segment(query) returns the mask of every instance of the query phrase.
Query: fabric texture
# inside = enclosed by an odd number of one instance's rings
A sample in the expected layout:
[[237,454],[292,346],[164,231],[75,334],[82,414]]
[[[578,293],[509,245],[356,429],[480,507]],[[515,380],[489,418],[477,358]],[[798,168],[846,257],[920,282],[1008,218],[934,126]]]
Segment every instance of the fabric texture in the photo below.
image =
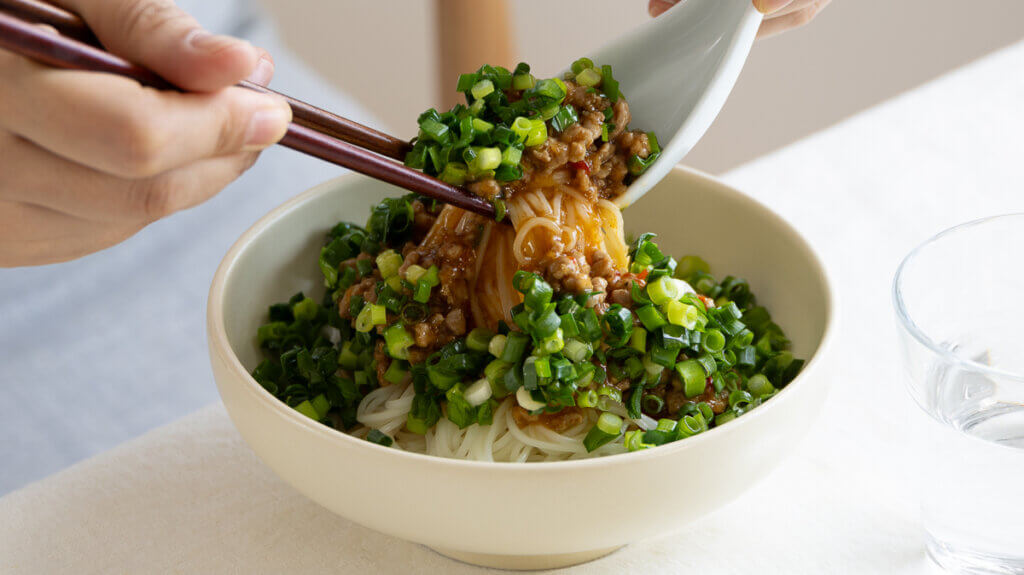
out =
[[[252,170],[207,203],[154,224],[119,246],[72,262],[42,267],[0,270],[0,455],[0,494],[112,447],[157,426],[168,423],[215,400],[204,336],[205,301],[210,282],[221,257],[242,232],[270,209],[311,186],[344,173],[341,169],[281,147],[267,150]],[[271,25],[245,0],[206,1],[188,0],[178,3],[212,30],[244,37],[272,52],[276,62],[275,88],[361,122],[374,123],[357,104],[331,90],[280,44]],[[366,214],[352,214],[354,220],[365,220]]]

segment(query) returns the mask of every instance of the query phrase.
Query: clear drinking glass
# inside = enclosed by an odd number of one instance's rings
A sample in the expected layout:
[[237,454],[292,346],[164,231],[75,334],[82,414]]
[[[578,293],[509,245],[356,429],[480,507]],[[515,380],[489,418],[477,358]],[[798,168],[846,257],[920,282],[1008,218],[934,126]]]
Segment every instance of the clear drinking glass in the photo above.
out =
[[947,570],[969,573],[1024,574],[1024,213],[989,218],[964,224],[935,236],[906,256],[896,275],[893,292],[908,387],[915,401],[927,414],[922,447],[922,514],[929,555]]

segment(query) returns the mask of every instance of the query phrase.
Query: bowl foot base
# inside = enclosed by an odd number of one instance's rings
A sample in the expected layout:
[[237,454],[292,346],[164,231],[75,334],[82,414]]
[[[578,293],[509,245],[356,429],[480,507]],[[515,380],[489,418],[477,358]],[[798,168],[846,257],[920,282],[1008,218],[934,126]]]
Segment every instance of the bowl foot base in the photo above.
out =
[[602,549],[580,552],[545,555],[502,555],[467,552],[436,547],[432,547],[433,550],[447,557],[463,562],[479,566],[511,570],[540,570],[566,567],[592,561],[605,556],[621,548],[621,545]]

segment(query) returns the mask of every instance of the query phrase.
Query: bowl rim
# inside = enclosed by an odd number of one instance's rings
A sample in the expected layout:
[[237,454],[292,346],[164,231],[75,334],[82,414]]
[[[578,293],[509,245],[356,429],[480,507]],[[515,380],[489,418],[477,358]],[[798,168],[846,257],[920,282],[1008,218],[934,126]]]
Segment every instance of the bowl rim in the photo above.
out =
[[818,347],[799,375],[773,398],[740,418],[687,439],[651,449],[577,460],[546,462],[491,462],[448,458],[384,447],[319,423],[289,407],[262,387],[243,365],[231,347],[223,318],[223,299],[228,278],[249,245],[272,224],[311,199],[348,182],[366,177],[353,173],[347,173],[312,187],[282,204],[258,220],[234,243],[222,260],[213,278],[207,301],[207,334],[209,346],[227,358],[227,366],[235,376],[240,376],[246,388],[260,402],[292,423],[331,441],[342,441],[352,448],[378,450],[378,455],[408,458],[408,462],[442,467],[479,470],[502,470],[517,473],[554,473],[566,470],[631,464],[650,459],[664,457],[701,445],[764,416],[796,393],[795,389],[806,387],[809,374],[818,369],[834,340],[837,317],[837,298],[829,272],[818,252],[792,224],[763,203],[705,172],[680,165],[674,167],[666,178],[682,178],[718,188],[719,192],[737,196],[740,200],[753,203],[771,219],[790,231],[804,248],[824,287],[825,309],[825,325]]
[[952,349],[939,343],[920,326],[911,312],[903,291],[904,278],[910,267],[923,253],[941,241],[963,232],[995,222],[1011,219],[1024,219],[1024,212],[1008,212],[984,217],[957,224],[932,235],[914,247],[901,261],[894,274],[890,291],[892,303],[899,326],[924,347],[947,363],[968,368],[978,373],[1001,379],[1015,381],[1024,381],[1024,373],[1014,372],[991,366],[961,355]]

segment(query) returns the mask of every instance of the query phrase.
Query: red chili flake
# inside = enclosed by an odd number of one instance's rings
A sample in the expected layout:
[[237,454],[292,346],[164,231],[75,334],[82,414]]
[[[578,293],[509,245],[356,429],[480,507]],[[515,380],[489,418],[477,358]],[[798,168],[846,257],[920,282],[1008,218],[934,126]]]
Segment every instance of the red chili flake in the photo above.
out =
[[641,280],[646,280],[648,276],[649,272],[650,271],[645,269],[641,272],[637,274],[636,275],[637,278]]
[[585,161],[579,161],[577,162],[570,162],[570,164],[573,168],[577,170],[581,170],[589,174],[591,171],[591,167],[589,163]]
[[710,308],[715,307],[714,300],[708,296],[702,295],[698,295],[699,299],[704,303],[706,308]]

